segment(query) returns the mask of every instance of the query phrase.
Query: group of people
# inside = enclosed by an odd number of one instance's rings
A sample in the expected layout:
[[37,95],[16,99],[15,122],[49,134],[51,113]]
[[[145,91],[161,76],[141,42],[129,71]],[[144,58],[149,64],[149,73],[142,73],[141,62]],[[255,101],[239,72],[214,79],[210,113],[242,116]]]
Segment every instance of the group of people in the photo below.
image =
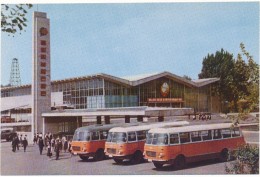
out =
[[[50,133],[48,133],[43,136],[43,134],[41,133],[37,133],[36,135],[35,133],[33,140],[33,144],[37,144],[39,148],[40,154],[41,156],[44,149],[47,150],[47,156],[50,158],[53,156],[51,155],[55,153],[56,159],[57,161],[59,159],[60,153],[62,150],[66,153],[67,151],[71,153],[71,141],[73,140],[68,141],[64,135],[61,139],[58,136],[55,140],[55,137]],[[23,147],[25,152],[28,145],[27,135],[24,135],[24,138],[22,134],[19,136],[20,135],[15,136],[12,140],[12,151],[15,152],[17,151],[15,150],[19,150],[19,147]]]
[[[211,115],[210,114],[206,115],[208,114],[199,113],[198,117],[200,121],[201,119],[202,121],[207,120],[205,121],[210,120],[211,120]],[[194,115],[193,118],[193,120],[196,120],[196,115]]]
[[12,141],[12,151],[15,152],[17,151],[15,150],[19,150],[19,146],[22,146],[24,148],[24,152],[26,152],[26,149],[28,145],[27,135],[26,135],[23,137],[22,133],[19,138],[18,135],[13,138]]
[[42,155],[42,153],[43,149],[47,150],[47,155],[50,159],[55,151],[56,160],[58,160],[60,155],[60,153],[63,149],[66,154],[67,151],[71,152],[71,141],[70,139],[69,143],[64,135],[61,139],[59,137],[55,139],[53,135],[50,133],[45,134],[43,138],[43,136],[40,132],[40,134],[36,133],[38,134],[34,136],[34,141],[33,139],[34,144],[37,143],[39,147],[40,155]]

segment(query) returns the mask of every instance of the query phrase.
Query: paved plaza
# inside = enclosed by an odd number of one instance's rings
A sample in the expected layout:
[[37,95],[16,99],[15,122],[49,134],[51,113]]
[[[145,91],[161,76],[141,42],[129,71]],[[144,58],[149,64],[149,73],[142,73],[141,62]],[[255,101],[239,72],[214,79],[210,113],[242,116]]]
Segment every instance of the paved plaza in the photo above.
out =
[[[91,159],[87,161],[83,161],[77,156],[72,156],[68,153],[61,153],[59,160],[55,160],[54,155],[51,159],[47,157],[45,149],[42,156],[40,155],[38,145],[29,144],[25,153],[22,148],[14,153],[11,150],[11,142],[6,142],[4,139],[1,143],[1,175],[173,175],[198,174],[196,175],[205,174],[225,174],[225,163],[216,162],[215,160],[210,160],[188,164],[186,169],[180,170],[176,170],[171,166],[166,166],[161,169],[155,169],[153,163],[147,162],[141,164],[133,165],[128,162],[127,161],[120,165],[114,163],[113,159],[107,159],[102,161],[96,162]],[[259,144],[259,131],[251,131],[245,130],[243,132],[246,142],[253,144]],[[210,123],[225,122],[222,120],[220,120],[213,116],[211,121],[202,123]],[[194,124],[201,124],[202,122],[198,120],[194,121],[190,120]]]
[[115,164],[113,160],[109,159],[97,162],[94,162],[91,158],[87,161],[83,161],[77,156],[72,156],[68,153],[61,153],[60,160],[55,160],[55,158],[49,159],[46,155],[46,151],[43,152],[43,155],[40,155],[37,145],[29,145],[27,152],[23,152],[23,150],[19,150],[14,153],[11,150],[11,143],[3,141],[1,143],[1,175],[167,175],[180,174],[178,175],[187,174],[225,174],[224,167],[226,163],[217,163],[213,160],[205,161],[197,163],[189,164],[186,169],[176,171],[170,166],[166,166],[159,170],[155,169],[152,163],[145,162],[145,163],[135,165],[131,165],[129,162],[125,162],[121,165]]

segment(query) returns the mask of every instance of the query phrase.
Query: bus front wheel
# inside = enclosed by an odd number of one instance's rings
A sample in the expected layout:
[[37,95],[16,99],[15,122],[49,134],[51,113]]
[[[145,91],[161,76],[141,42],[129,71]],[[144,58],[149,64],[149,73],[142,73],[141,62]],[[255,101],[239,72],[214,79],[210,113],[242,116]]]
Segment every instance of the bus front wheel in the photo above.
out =
[[142,162],[143,160],[143,156],[141,152],[140,151],[136,151],[131,159],[131,163],[133,164],[137,164]]
[[223,149],[220,154],[220,159],[222,162],[226,162],[228,159],[228,149]]
[[103,149],[99,149],[95,154],[94,159],[96,161],[100,161],[104,159],[105,157],[104,150]]
[[84,161],[89,159],[89,157],[88,156],[84,156],[80,155],[79,157],[83,160],[84,160]]
[[163,166],[163,164],[159,163],[153,162],[154,166],[159,169],[160,168],[164,167]]
[[186,161],[184,156],[182,155],[178,156],[174,161],[174,167],[177,169],[181,169],[185,168],[186,164]]

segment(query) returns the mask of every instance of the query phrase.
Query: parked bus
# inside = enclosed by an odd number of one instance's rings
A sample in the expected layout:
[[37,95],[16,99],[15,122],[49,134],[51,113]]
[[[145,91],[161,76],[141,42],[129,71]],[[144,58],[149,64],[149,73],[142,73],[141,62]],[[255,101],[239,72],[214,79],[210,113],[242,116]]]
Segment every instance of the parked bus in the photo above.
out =
[[90,157],[92,157],[97,161],[103,160],[105,156],[104,151],[105,146],[105,142],[107,138],[108,132],[111,128],[121,126],[131,126],[141,124],[139,123],[129,123],[125,124],[116,124],[96,125],[91,125],[83,127],[77,128],[74,133],[71,145],[72,149],[72,153],[75,155],[79,155],[79,156],[82,160],[86,160]]
[[182,127],[168,128],[157,128],[151,129],[148,133],[144,149],[144,153],[145,159],[148,159],[148,161],[152,161],[156,168],[161,168],[165,164],[174,164],[175,168],[180,169],[185,167],[186,163],[191,162],[207,159],[219,159],[223,161],[227,161],[228,157],[228,151],[233,150],[237,148],[241,145],[245,144],[245,141],[239,127],[234,126],[230,123],[222,123],[220,124],[215,124],[195,125]]
[[113,158],[116,163],[120,163],[125,159],[130,159],[131,163],[135,164],[140,163],[143,159],[143,153],[146,136],[147,133],[151,128],[169,126],[179,126],[186,125],[190,124],[186,121],[177,121],[173,122],[164,122],[142,125],[129,127],[125,128],[121,127],[116,127],[109,130],[108,137],[105,146],[105,152],[108,156]]
[[17,133],[12,129],[14,128],[1,128],[1,140],[6,139],[6,141],[12,141],[14,137],[18,136],[17,135]]

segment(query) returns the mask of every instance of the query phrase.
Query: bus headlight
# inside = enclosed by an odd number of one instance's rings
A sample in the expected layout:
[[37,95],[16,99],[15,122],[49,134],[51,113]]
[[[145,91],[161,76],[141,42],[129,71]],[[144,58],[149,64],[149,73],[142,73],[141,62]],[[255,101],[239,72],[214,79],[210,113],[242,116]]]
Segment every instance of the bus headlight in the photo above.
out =
[[164,156],[164,154],[163,153],[159,153],[159,158],[163,158]]

